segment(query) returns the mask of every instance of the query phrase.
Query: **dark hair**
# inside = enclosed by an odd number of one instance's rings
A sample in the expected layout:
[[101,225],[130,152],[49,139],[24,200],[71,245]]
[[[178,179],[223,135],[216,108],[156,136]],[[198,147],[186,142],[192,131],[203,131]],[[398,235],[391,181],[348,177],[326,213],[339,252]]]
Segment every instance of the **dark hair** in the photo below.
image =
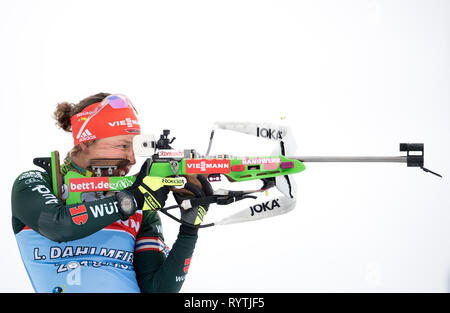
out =
[[56,121],[57,126],[67,132],[72,132],[71,122],[70,120],[72,116],[79,113],[88,106],[95,103],[100,102],[105,98],[112,94],[108,93],[99,93],[88,97],[82,100],[78,104],[74,104],[67,102],[58,103],[56,107],[56,111],[55,111],[53,116]]
[[[72,132],[71,117],[79,113],[88,106],[95,103],[101,102],[105,98],[112,94],[108,93],[98,93],[81,100],[78,104],[74,104],[67,102],[58,103],[56,107],[56,111],[54,112],[53,116],[56,121],[57,126],[67,132]],[[79,153],[81,149],[80,145],[77,145],[68,152],[68,156],[71,157]],[[93,144],[95,140],[84,142],[88,145]]]

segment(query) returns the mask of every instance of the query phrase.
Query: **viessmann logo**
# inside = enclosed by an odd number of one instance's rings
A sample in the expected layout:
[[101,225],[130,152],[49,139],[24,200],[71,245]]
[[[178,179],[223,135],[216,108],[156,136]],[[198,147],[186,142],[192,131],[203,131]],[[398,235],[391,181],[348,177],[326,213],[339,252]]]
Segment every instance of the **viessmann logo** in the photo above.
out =
[[69,192],[77,192],[98,191],[106,191],[110,190],[110,185],[108,177],[94,177],[90,178],[75,178],[69,179]]
[[111,127],[124,126],[130,127],[134,127],[134,125],[139,125],[138,121],[130,118],[126,118],[123,120],[116,121],[110,122],[108,122],[109,126]]
[[190,160],[186,160],[186,173],[189,174],[210,174],[214,173],[221,174],[225,174],[230,173],[230,160],[206,159],[192,159]]

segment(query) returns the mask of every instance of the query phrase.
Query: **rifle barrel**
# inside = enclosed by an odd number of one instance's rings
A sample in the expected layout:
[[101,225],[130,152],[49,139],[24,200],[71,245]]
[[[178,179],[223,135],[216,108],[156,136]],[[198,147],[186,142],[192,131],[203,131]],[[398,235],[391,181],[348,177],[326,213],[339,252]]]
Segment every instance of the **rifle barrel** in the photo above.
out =
[[298,160],[302,162],[356,162],[377,163],[407,163],[407,156],[293,156],[287,158]]

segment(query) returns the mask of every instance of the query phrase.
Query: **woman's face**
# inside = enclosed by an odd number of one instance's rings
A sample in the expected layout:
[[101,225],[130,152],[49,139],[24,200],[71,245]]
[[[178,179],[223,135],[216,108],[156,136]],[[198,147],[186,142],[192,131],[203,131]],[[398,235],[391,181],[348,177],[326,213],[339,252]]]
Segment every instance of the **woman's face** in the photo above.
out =
[[130,161],[128,165],[124,168],[122,168],[119,170],[126,172],[122,175],[126,175],[130,170],[133,165],[136,164],[136,161],[133,148],[133,139],[135,135],[122,135],[118,136],[110,137],[106,138],[98,139],[91,145],[82,147],[83,153],[83,157],[88,164],[89,160],[96,159],[103,159],[107,158],[118,159],[125,159]]

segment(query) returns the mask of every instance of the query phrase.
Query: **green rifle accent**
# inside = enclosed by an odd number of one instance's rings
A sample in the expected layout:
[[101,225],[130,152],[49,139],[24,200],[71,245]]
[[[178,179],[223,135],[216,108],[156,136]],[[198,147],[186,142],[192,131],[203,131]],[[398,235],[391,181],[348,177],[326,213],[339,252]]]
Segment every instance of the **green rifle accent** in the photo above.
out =
[[[253,180],[270,178],[299,173],[305,169],[304,164],[300,161],[288,158],[281,155],[279,156],[257,157],[226,159],[205,159],[208,161],[219,161],[230,160],[229,168],[219,170],[209,169],[208,174],[212,175],[220,173],[228,177],[231,181],[240,182]],[[81,194],[85,192],[108,191],[119,191],[131,186],[135,180],[135,176],[115,177],[87,177],[75,171],[69,171],[64,177],[64,182],[68,189],[68,197],[65,204],[81,203]],[[151,163],[148,176],[164,177],[195,174],[206,174],[200,169],[191,169],[187,170],[186,163],[193,160],[198,161],[204,159],[181,159],[178,164],[178,171],[175,170],[169,161],[158,161]],[[281,164],[289,162],[290,168],[282,168]],[[233,166],[240,166],[240,171],[234,171],[231,170]],[[270,164],[270,169],[266,169],[265,164]],[[248,164],[243,164],[244,160]],[[276,162],[272,162],[275,158]]]
[[53,191],[56,196],[58,196],[58,188],[61,188],[58,186],[57,175],[60,175],[60,173],[57,173],[57,167],[58,169],[59,165],[58,163],[58,167],[56,163],[59,162],[59,157],[56,155],[59,154],[55,151],[52,151],[51,154],[51,169],[52,185]]
[[[68,197],[66,200],[66,204],[82,203],[81,194],[85,192],[115,191],[119,191],[131,186],[137,178],[135,176],[113,177],[87,177],[75,171],[69,171],[64,177],[64,182],[68,189]],[[76,191],[81,189],[83,191]]]
[[[301,161],[287,158],[287,157],[281,155],[279,156],[253,157],[243,158],[238,158],[230,159],[230,171],[222,174],[228,177],[232,181],[240,182],[260,179],[271,178],[279,176],[295,174],[304,170],[305,166]],[[186,168],[186,162],[191,159],[182,159],[180,162],[179,175],[186,175],[188,172]],[[282,168],[280,164],[292,162],[292,168]],[[233,166],[244,166],[244,170],[236,171],[231,170]],[[202,174],[202,170],[196,171],[190,170],[188,174]],[[273,165],[269,169],[265,169],[265,165],[269,165]],[[280,159],[276,162],[272,162],[273,159]],[[245,160],[247,164],[243,164],[244,160]],[[225,159],[216,159],[220,161]],[[252,160],[258,160],[253,163]]]

